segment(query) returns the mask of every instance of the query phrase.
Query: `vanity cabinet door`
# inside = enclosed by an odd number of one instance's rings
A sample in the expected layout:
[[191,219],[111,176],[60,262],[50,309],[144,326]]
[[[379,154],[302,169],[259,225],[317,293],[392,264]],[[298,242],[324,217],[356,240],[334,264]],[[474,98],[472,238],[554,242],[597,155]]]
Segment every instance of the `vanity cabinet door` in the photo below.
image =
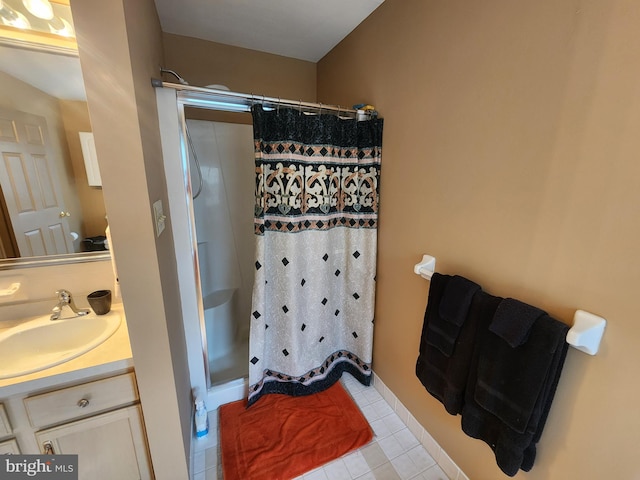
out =
[[8,436],[12,434],[13,430],[3,404],[0,402],[0,438]]
[[21,453],[18,446],[17,442],[13,439],[5,441],[1,442],[0,443],[0,455],[13,454],[19,454]]
[[42,453],[63,454],[78,454],[78,462],[79,480],[149,480],[153,478],[149,464],[144,433],[139,406],[135,405],[45,430],[35,434]]

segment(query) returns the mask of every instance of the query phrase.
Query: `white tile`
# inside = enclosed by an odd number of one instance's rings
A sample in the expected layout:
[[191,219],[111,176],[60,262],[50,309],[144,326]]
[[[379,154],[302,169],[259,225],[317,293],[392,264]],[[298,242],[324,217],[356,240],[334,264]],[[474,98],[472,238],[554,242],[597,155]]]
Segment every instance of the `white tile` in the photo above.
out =
[[376,477],[373,472],[368,472],[363,475],[358,477],[357,476],[357,480],[377,480]]
[[357,451],[353,453],[346,456],[342,459],[353,479],[363,475],[371,470],[368,465],[364,457],[361,452]]
[[438,459],[438,463],[441,468],[445,473],[449,479],[456,480],[459,472],[459,469],[452,459],[447,455],[445,451],[441,450],[440,454],[440,458]]
[[[209,426],[210,432],[214,432],[214,433],[218,431],[218,423],[219,413],[217,408],[216,410],[214,410],[208,411],[208,416]],[[217,438],[217,435],[213,435],[214,438]]]
[[304,480],[330,480],[326,475],[323,469],[321,468],[314,470],[304,475]]
[[373,405],[368,404],[360,407],[362,413],[369,423],[371,423],[381,418],[381,416]]
[[193,469],[194,473],[197,473],[202,472],[206,469],[205,458],[205,451],[195,452],[193,459]]
[[364,392],[356,392],[352,394],[352,397],[357,406],[362,410],[362,409],[370,404],[369,400],[366,397],[363,393]]
[[360,451],[365,459],[369,468],[373,470],[383,464],[388,462],[389,460],[380,446],[377,442],[372,442],[372,443],[362,448]]
[[422,426],[415,418],[410,412],[408,416],[407,426],[412,433],[413,433],[416,438],[421,439],[422,435],[423,428]]
[[391,462],[394,468],[402,480],[408,480],[422,472],[415,464],[409,456],[408,454],[404,453],[392,460]]
[[378,440],[378,443],[384,452],[387,457],[391,460],[402,454],[404,450],[394,435]]
[[205,456],[205,469],[209,469],[217,467],[218,461],[218,447],[213,447],[208,449],[204,452]]
[[386,416],[381,419],[387,427],[391,433],[395,433],[407,427],[406,426],[397,414],[392,414],[387,416]]
[[450,480],[444,472],[438,465],[434,465],[434,466],[430,468],[423,472],[412,480]]
[[367,387],[349,375],[342,376],[343,384],[351,394],[361,392],[369,387]]
[[439,445],[428,432],[427,430],[423,430],[421,439],[421,443],[427,451],[437,462],[439,459],[441,448]]
[[394,432],[390,430],[385,421],[386,416],[385,418],[370,422],[370,425],[373,430],[375,435],[378,440],[389,436],[393,434]]
[[217,468],[213,468],[205,470],[204,475],[205,473],[204,480],[217,480],[218,478],[218,473]]
[[419,442],[416,438],[409,430],[408,428],[405,428],[393,434],[393,435],[398,441],[400,445],[403,449],[403,451],[407,451],[421,444]]
[[342,459],[337,459],[339,460],[334,461],[323,467],[323,470],[328,478],[332,480],[352,480],[352,477],[350,473]]
[[396,397],[390,389],[385,385],[380,382],[381,384],[378,388],[378,390],[390,406],[395,410],[397,399]]
[[383,399],[382,395],[374,388],[370,387],[368,388],[362,392],[362,395],[366,398],[369,403],[372,403],[383,400]]
[[395,409],[396,412],[405,425],[408,423],[408,417],[409,413],[405,406],[401,403],[397,402]]
[[401,478],[396,471],[391,463],[387,462],[374,470],[373,473],[376,480],[401,480]]
[[386,401],[382,399],[382,400],[372,403],[371,405],[380,418],[387,415],[393,414],[394,412],[393,410]]
[[210,448],[218,446],[218,439],[217,441],[218,435],[217,430],[212,430],[210,426],[209,434],[206,437],[196,438],[193,443],[194,445],[194,450],[196,453],[204,451]]
[[421,472],[431,467],[436,464],[435,460],[426,450],[422,445],[418,445],[420,446],[415,447],[407,452],[409,456],[416,465]]

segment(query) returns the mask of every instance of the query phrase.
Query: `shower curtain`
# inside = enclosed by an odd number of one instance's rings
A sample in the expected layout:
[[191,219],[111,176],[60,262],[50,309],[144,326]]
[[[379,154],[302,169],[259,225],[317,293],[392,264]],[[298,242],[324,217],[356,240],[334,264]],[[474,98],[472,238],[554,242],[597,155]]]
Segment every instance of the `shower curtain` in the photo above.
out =
[[249,365],[249,406],[267,393],[303,395],[319,392],[331,386],[346,370],[366,386],[370,383],[371,373],[380,167],[383,123],[381,119],[358,121],[331,115],[306,115],[295,109],[281,108],[267,112],[259,105],[252,108],[254,127],[256,174],[256,200],[254,221],[256,238],[255,278],[252,301]]

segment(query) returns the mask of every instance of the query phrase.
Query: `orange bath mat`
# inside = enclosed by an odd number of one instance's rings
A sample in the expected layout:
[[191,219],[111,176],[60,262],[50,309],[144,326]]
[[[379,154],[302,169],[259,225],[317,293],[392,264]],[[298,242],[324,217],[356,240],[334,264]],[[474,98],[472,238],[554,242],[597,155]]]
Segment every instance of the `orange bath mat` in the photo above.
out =
[[245,400],[222,405],[219,414],[220,442],[224,480],[289,480],[320,466],[368,443],[373,437],[368,423],[341,384],[338,382],[327,390],[313,395],[295,397],[279,394],[265,395],[247,410]]

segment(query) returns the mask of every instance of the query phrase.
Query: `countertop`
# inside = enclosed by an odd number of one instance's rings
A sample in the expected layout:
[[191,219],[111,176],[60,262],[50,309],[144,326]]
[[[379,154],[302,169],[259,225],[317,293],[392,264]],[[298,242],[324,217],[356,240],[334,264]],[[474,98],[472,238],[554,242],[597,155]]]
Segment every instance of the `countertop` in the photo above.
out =
[[111,310],[121,315],[122,321],[115,333],[100,345],[86,353],[64,363],[26,375],[5,379],[0,379],[0,398],[4,398],[71,383],[78,383],[95,377],[133,369],[133,362],[125,314],[122,304],[114,304]]

